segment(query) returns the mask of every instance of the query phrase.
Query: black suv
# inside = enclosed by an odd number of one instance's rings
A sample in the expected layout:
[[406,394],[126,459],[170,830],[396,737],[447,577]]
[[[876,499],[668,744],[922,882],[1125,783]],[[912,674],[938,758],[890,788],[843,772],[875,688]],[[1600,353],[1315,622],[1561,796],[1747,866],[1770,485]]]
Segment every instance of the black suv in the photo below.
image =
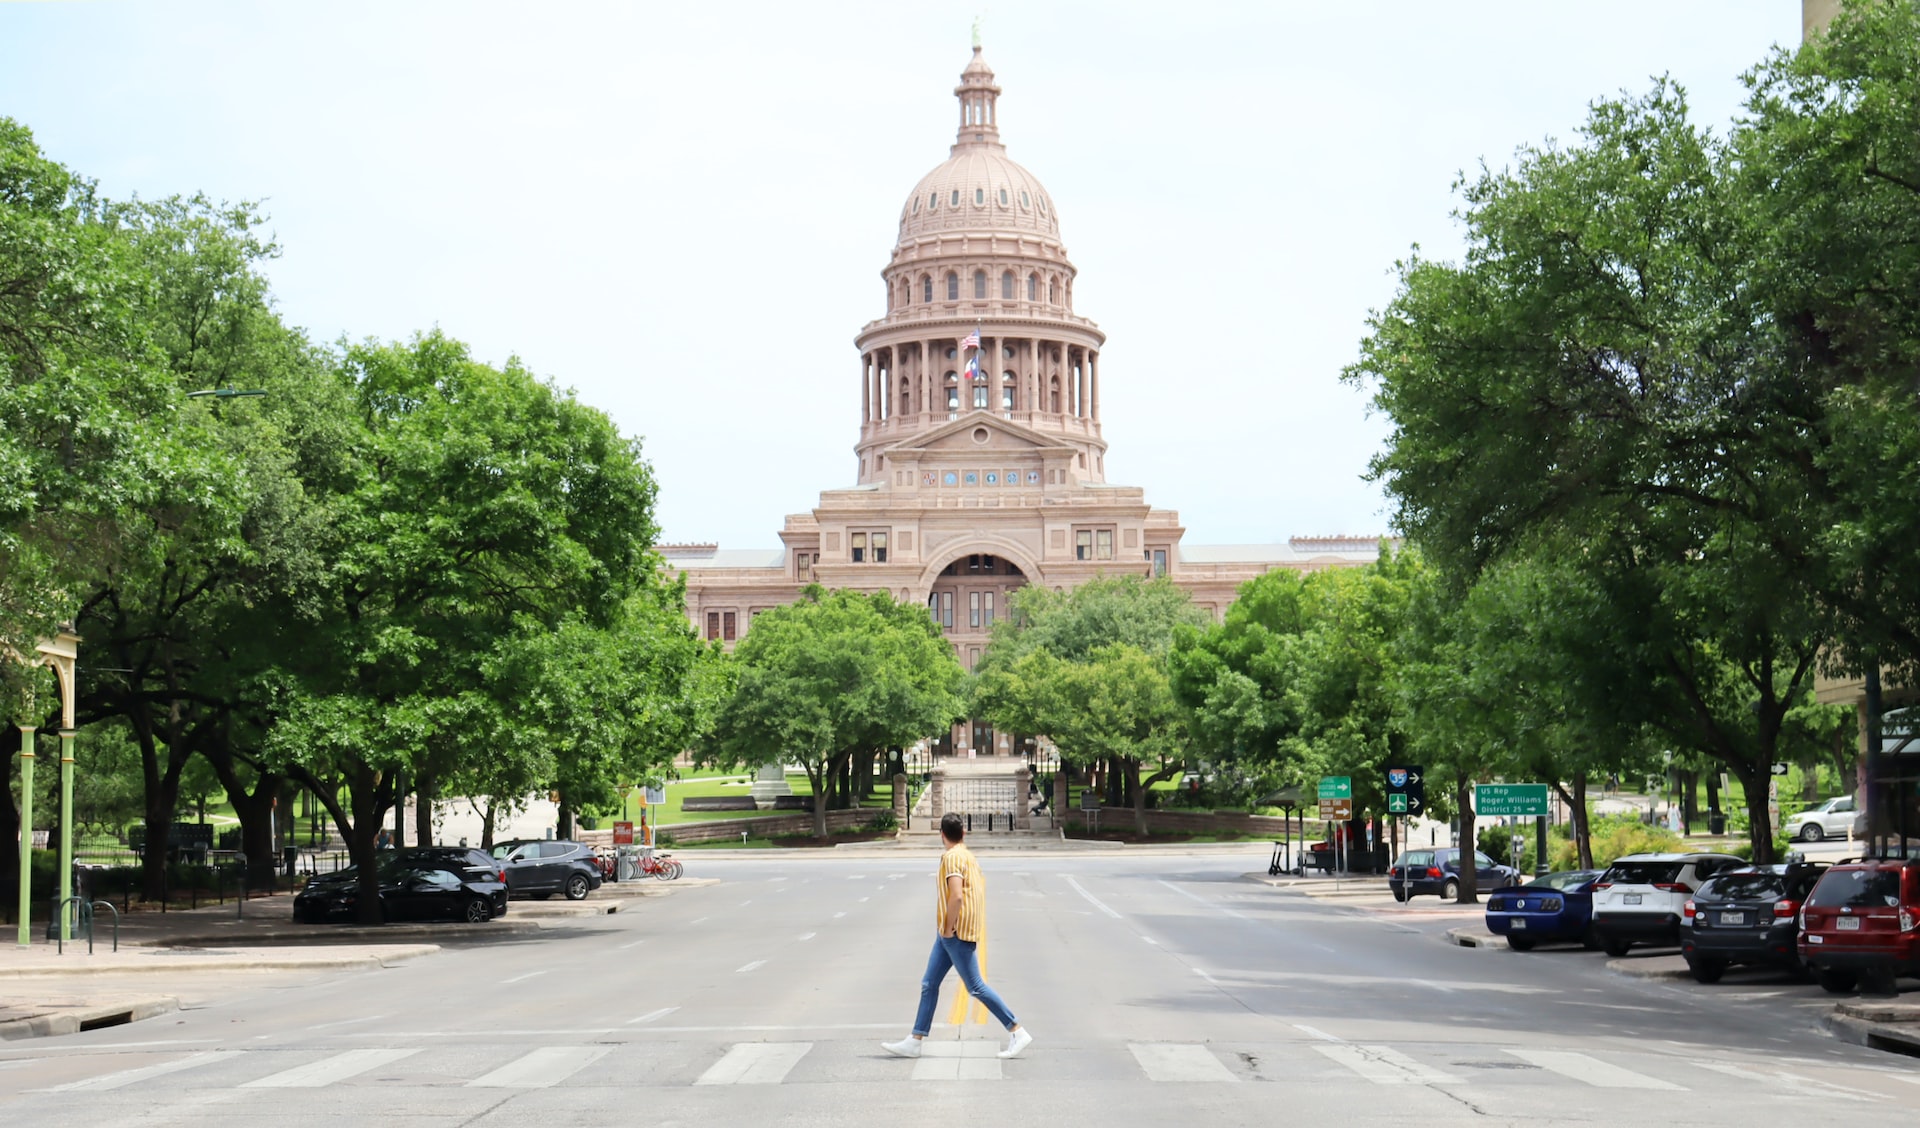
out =
[[1694,978],[1701,983],[1716,983],[1731,964],[1765,964],[1803,975],[1807,972],[1797,952],[1800,908],[1827,867],[1818,863],[1740,867],[1719,872],[1700,887],[1684,905],[1680,932],[1682,952]]
[[[508,891],[501,866],[483,851],[464,847],[420,847],[395,851],[380,851],[376,857],[382,920],[447,916],[478,923],[507,913]],[[293,916],[296,921],[319,922],[338,917],[356,917],[359,892],[357,867],[349,866],[332,873],[314,876],[294,899]]]
[[581,900],[602,884],[603,875],[591,846],[567,840],[511,840],[493,845],[492,854],[495,863],[503,868],[505,881],[513,896],[544,899],[561,892],[570,900]]

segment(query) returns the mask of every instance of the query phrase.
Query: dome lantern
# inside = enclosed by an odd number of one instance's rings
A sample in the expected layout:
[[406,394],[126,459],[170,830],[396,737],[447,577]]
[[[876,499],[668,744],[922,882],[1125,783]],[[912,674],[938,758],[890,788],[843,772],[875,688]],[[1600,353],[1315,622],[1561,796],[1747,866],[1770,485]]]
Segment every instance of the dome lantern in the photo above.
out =
[[964,149],[977,146],[1001,148],[997,127],[997,98],[1001,91],[994,81],[993,71],[983,60],[980,47],[976,42],[971,60],[962,73],[961,83],[953,90],[959,102],[960,122],[953,153],[957,155]]

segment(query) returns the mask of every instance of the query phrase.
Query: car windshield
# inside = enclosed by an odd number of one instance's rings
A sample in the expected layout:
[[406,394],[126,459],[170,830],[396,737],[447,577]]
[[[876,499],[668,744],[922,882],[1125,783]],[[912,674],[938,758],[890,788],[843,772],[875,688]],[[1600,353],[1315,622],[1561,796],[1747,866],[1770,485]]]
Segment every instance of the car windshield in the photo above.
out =
[[1775,900],[1785,895],[1784,879],[1779,875],[1768,873],[1738,874],[1716,877],[1696,894],[1696,900]]
[[1596,871],[1566,871],[1568,872],[1552,873],[1536,878],[1528,883],[1528,887],[1537,887],[1561,890],[1573,888],[1592,880],[1596,875]]
[[1652,885],[1673,883],[1679,874],[1682,865],[1677,862],[1616,862],[1608,872],[1607,879],[1615,885]]
[[1814,889],[1808,905],[1824,908],[1859,908],[1893,906],[1899,905],[1900,875],[1898,869],[1874,869],[1829,870]]

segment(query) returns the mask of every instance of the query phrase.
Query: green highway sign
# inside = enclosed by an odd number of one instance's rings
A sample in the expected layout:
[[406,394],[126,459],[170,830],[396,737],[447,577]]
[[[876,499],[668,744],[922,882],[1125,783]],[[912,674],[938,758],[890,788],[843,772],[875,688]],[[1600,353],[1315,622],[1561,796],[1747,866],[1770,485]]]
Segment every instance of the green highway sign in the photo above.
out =
[[1404,814],[1408,812],[1408,796],[1403,793],[1392,793],[1387,796],[1389,814]]
[[1322,800],[1341,799],[1348,799],[1352,798],[1351,777],[1322,777],[1318,782],[1318,799]]
[[1475,810],[1478,815],[1501,816],[1542,816],[1548,814],[1548,785],[1535,783],[1477,785],[1475,789]]

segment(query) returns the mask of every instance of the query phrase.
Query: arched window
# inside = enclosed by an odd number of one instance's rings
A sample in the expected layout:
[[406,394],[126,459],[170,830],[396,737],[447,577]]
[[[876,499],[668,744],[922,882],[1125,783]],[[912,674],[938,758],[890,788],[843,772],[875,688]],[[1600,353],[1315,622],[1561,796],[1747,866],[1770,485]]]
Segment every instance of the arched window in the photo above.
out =
[[1015,297],[1015,277],[1011,271],[1005,271],[1002,276],[1001,283],[1001,296],[1003,300],[1012,301]]
[[984,410],[989,406],[988,400],[989,390],[982,382],[973,388],[973,408]]
[[912,396],[911,381],[906,377],[902,377],[899,382],[899,389],[895,407],[895,414],[908,413],[912,411],[911,400]]
[[987,277],[984,271],[976,270],[973,277],[973,295],[976,300],[985,300],[987,296]]
[[947,410],[950,415],[959,411],[960,395],[957,373],[948,371],[945,378],[945,399]]
[[938,193],[933,193],[929,195],[928,207],[930,211],[938,207]]
[[1051,378],[1049,387],[1050,399],[1048,410],[1054,414],[1059,414],[1061,410],[1060,397],[1060,384],[1058,376]]
[[957,273],[950,271],[946,277],[946,286],[947,292],[946,301],[959,301],[959,279]]
[[1037,274],[1030,274],[1027,284],[1027,301],[1032,302],[1038,300],[1038,279]]
[[983,188],[976,187],[974,195],[976,206],[980,206],[985,204],[985,193]]
[[930,303],[934,300],[933,287],[933,280],[930,275],[923,275],[922,280],[922,284],[924,295],[923,302]]
[[950,196],[950,202],[951,206],[958,207],[960,204],[960,191],[956,188],[951,191]]
[[1050,277],[1047,287],[1047,300],[1048,304],[1057,304],[1057,281]]
[[1009,195],[1007,189],[1001,187],[998,193],[1000,206],[1004,207],[1009,206]]
[[1011,412],[1016,408],[1016,390],[1017,378],[1012,371],[1003,372],[1003,386],[1001,392],[1003,410]]

